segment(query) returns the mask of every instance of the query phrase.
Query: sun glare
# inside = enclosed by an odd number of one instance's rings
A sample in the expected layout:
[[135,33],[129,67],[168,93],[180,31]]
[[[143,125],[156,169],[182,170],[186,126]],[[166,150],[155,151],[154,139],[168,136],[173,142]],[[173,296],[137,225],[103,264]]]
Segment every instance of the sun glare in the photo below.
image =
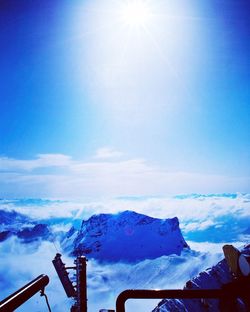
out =
[[150,19],[151,15],[151,12],[150,7],[146,1],[140,0],[133,0],[135,1],[130,1],[125,3],[121,9],[121,18],[124,23],[125,24],[131,27],[136,27],[145,26]]

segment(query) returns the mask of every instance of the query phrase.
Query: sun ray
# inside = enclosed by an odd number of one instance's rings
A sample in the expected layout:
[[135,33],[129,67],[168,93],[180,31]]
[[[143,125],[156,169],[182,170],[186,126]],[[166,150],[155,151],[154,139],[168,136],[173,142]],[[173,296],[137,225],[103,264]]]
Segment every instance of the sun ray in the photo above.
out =
[[144,25],[148,22],[149,22],[151,15],[151,9],[150,7],[145,1],[141,0],[134,0],[136,1],[131,1],[124,3],[124,4],[121,8],[120,17],[122,22],[126,25],[133,28],[134,27],[140,27]]
[[186,95],[186,99],[190,101],[191,103],[193,97],[186,85],[182,83],[182,80],[180,75],[177,70],[173,68],[164,53],[161,48],[159,43],[156,40],[147,27],[143,27],[144,32],[145,32],[155,48],[158,52],[158,54],[162,61],[167,67],[172,75],[174,77],[178,84],[182,89],[182,90]]

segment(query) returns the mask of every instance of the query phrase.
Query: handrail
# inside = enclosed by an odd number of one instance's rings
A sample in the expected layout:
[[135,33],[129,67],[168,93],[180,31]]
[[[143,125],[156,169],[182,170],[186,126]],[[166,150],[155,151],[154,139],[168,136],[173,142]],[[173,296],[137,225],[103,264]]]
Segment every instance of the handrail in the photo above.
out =
[[125,312],[125,302],[129,299],[165,299],[163,298],[172,299],[184,299],[205,298],[222,298],[224,292],[220,289],[197,289],[191,290],[187,289],[183,290],[182,289],[160,290],[154,290],[132,289],[130,290],[126,290],[119,294],[116,301],[116,312]]
[[38,292],[44,290],[45,286],[49,283],[49,277],[46,275],[42,274],[12,294],[0,302],[0,312],[6,312],[13,311],[28,300],[34,295]]
[[223,285],[221,289],[179,289],[157,290],[152,290],[134,289],[126,290],[120,293],[117,298],[116,303],[116,312],[125,312],[125,302],[129,299],[194,299],[213,298],[220,299],[222,304],[225,304],[225,302],[229,302],[229,304],[233,304],[234,298],[241,298],[247,306],[250,309],[250,302],[249,298],[250,290],[250,277],[236,279],[236,280],[227,284]]

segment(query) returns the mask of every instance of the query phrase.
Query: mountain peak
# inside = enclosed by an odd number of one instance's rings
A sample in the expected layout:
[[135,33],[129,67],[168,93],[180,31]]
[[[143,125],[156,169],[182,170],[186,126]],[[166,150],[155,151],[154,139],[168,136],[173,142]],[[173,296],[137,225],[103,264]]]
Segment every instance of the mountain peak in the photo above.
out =
[[[189,248],[183,237],[179,228],[179,223],[178,218],[164,219],[154,218],[132,211],[127,210],[116,214],[104,214],[94,215],[87,220],[82,222],[81,230],[76,234],[76,232],[72,233],[72,240],[68,234],[68,239],[64,240],[63,244],[65,248],[75,255],[81,254],[91,258],[108,261],[120,261],[131,262],[140,261],[146,259],[153,259],[165,255],[175,254],[179,255],[184,248]],[[73,249],[71,248],[73,242]]]

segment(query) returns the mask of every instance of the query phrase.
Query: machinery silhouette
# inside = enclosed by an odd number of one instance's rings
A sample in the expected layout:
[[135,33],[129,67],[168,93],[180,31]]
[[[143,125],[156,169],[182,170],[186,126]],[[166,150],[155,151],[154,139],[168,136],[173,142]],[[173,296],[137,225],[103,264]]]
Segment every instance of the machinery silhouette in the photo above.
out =
[[[102,309],[98,312],[125,312],[125,302],[129,299],[200,299],[204,301],[209,298],[214,298],[219,299],[219,309],[223,312],[238,312],[237,302],[238,298],[245,306],[245,311],[250,311],[250,264],[249,257],[239,252],[236,248],[231,245],[226,245],[222,248],[233,278],[231,282],[223,285],[220,289],[186,289],[150,290],[141,289],[131,290],[126,290],[119,294],[116,301],[116,310]],[[69,312],[87,312],[87,259],[83,256],[77,256],[74,262],[74,266],[66,267],[61,258],[61,254],[57,253],[52,262],[68,298],[73,298],[74,302]],[[41,296],[45,297],[48,309],[51,312],[51,309],[45,292],[45,288],[49,283],[49,276],[42,274],[0,302],[0,312],[12,312],[27,301],[34,295],[39,292]],[[74,270],[75,282],[70,278],[68,270]]]

